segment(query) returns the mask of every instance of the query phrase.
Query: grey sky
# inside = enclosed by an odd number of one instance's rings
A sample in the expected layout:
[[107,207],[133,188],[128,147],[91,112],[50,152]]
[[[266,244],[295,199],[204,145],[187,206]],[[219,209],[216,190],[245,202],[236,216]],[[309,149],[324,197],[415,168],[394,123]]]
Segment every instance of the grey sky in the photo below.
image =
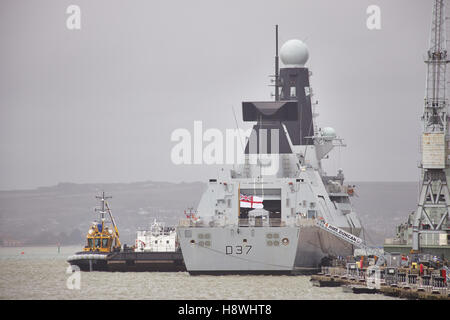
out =
[[[217,166],[174,166],[170,159],[171,148],[170,133],[177,128],[193,129],[193,120],[202,120],[205,128],[236,128],[231,106],[236,110],[240,126],[249,127],[241,122],[241,101],[271,99],[268,74],[273,74],[274,24],[280,24],[280,44],[292,38],[304,39],[310,50],[310,59],[307,65],[313,73],[312,86],[318,100],[319,126],[332,126],[348,145],[339,152],[334,150],[326,166],[331,172],[341,166],[348,180],[357,181],[412,181],[418,179],[420,117],[423,105],[425,78],[423,58],[428,46],[431,0],[386,0],[222,1],[200,0],[178,1],[155,0],[149,1],[41,1],[3,0],[0,4],[0,189],[31,188],[63,182],[126,182],[148,180],[176,181],[204,181],[217,173]],[[66,28],[66,7],[74,3],[81,7],[81,31],[71,31]],[[381,6],[381,31],[371,31],[366,28],[366,9],[371,3]]]

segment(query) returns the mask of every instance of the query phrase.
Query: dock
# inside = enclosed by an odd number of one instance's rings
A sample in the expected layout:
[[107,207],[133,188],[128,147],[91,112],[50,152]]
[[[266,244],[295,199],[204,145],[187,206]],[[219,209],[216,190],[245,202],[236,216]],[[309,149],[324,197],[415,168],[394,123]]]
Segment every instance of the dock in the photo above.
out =
[[311,281],[314,286],[323,287],[336,287],[341,286],[345,292],[349,292],[357,294],[383,294],[388,296],[406,299],[423,300],[450,300],[450,287],[447,281],[441,277],[432,274],[421,276],[417,274],[409,273],[397,269],[389,268],[380,269],[379,278],[369,277],[366,269],[352,269],[340,267],[322,267],[321,273],[311,276]]

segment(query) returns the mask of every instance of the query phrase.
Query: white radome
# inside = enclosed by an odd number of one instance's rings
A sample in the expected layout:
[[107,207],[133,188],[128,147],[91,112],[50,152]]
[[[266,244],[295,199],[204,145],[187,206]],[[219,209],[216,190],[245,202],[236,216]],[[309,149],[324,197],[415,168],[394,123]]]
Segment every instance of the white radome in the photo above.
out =
[[284,43],[280,50],[280,56],[281,60],[285,66],[290,67],[304,67],[309,58],[309,53],[308,48],[305,43],[304,44],[301,40],[293,39]]
[[321,133],[322,137],[327,140],[334,140],[332,139],[336,138],[336,133],[334,128],[328,127],[324,127],[326,128],[322,128]]

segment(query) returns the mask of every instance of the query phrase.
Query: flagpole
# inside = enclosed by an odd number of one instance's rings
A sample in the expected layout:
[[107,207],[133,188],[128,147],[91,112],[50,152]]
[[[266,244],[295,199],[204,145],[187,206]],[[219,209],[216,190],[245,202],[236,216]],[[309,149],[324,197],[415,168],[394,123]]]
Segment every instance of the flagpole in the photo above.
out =
[[240,184],[239,182],[238,189],[238,220],[240,217]]

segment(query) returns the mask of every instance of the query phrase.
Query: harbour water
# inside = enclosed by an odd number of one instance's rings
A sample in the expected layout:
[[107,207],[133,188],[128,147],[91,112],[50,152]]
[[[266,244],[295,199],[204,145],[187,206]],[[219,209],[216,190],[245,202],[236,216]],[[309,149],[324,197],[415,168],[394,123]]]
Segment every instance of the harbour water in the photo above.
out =
[[79,290],[76,286],[77,280],[69,281],[74,289],[69,289],[67,285],[68,279],[75,274],[66,273],[69,266],[66,260],[67,256],[79,251],[81,247],[60,247],[60,253],[56,247],[16,247],[0,248],[0,299],[80,299],[84,300],[101,299],[218,299],[243,299],[247,300],[258,299],[292,300],[303,299],[364,299],[396,299],[380,295],[344,293],[341,287],[333,288],[325,288],[313,287],[308,276],[191,276],[186,272],[168,273],[119,273],[97,272],[82,272],[74,276],[79,276]]

